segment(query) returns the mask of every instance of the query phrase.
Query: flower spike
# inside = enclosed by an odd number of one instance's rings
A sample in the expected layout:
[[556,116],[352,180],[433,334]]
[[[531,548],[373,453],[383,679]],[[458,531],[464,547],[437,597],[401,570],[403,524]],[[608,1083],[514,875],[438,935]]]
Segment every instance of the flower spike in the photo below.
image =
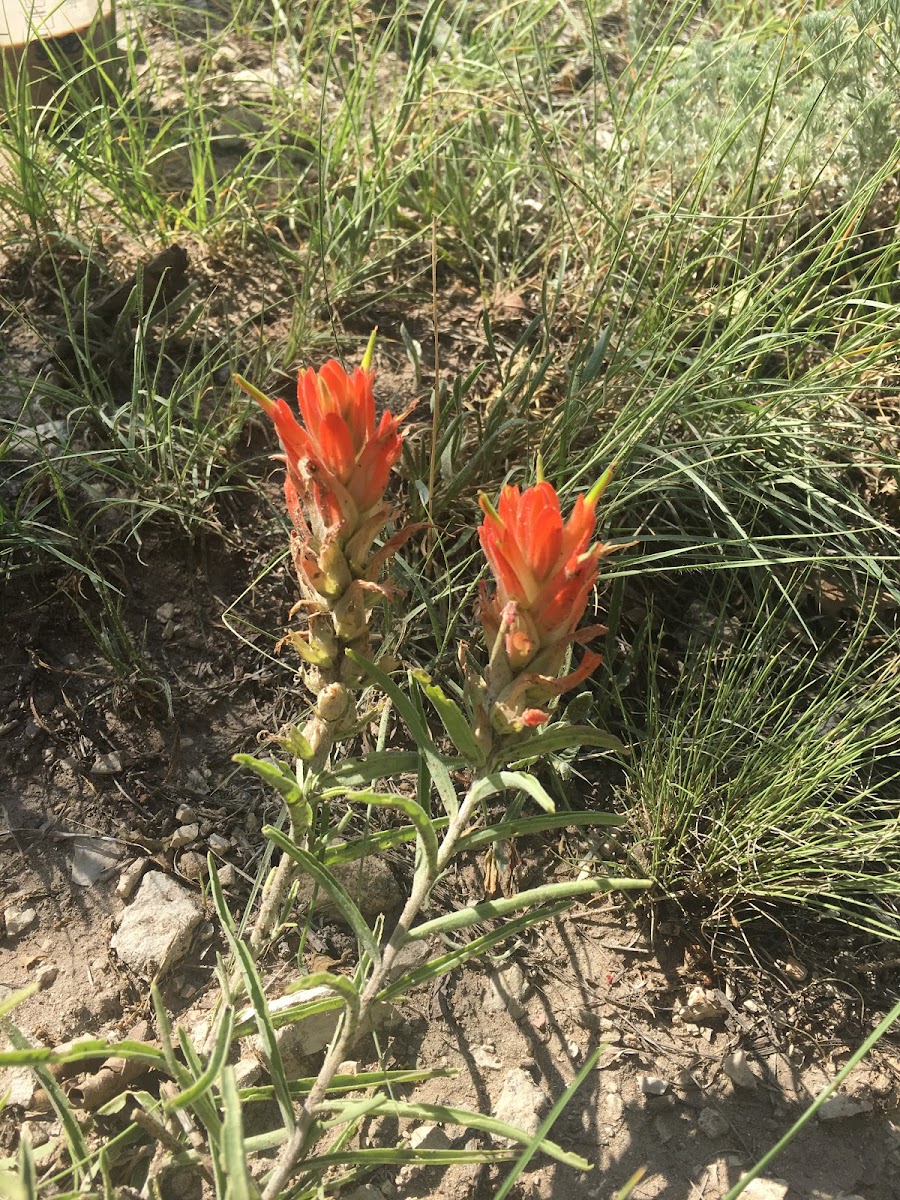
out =
[[590,542],[595,529],[595,507],[612,478],[613,467],[608,468],[587,495],[578,496],[568,519],[564,522],[557,493],[545,478],[539,461],[537,483],[523,492],[516,486],[504,485],[496,507],[485,494],[478,498],[484,517],[478,537],[495,579],[497,589],[491,597],[482,586],[480,617],[491,652],[479,705],[480,736],[488,738],[487,724],[502,734],[519,732],[549,719],[541,705],[584,680],[602,662],[599,655],[586,650],[580,666],[562,678],[557,678],[569,647],[601,631],[602,626],[576,631],[599,571],[600,561],[620,547]]

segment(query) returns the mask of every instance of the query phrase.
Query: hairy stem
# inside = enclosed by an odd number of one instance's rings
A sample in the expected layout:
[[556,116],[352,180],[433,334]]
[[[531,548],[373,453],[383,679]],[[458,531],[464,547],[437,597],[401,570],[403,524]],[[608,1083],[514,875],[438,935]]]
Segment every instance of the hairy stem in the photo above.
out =
[[282,1149],[264,1190],[262,1200],[275,1200],[281,1194],[305,1148],[318,1106],[323,1099],[340,1063],[344,1061],[356,1035],[357,1028],[362,1024],[386,981],[399,951],[426,901],[432,885],[453,857],[460,838],[468,826],[472,813],[478,802],[473,792],[479,777],[474,780],[465,799],[451,822],[439,847],[435,871],[429,872],[423,864],[414,879],[411,892],[403,911],[382,953],[380,962],[374,966],[360,1001],[358,1020],[351,1023],[345,1019],[337,1037],[329,1049],[316,1080],[298,1116],[294,1132]]
[[[261,906],[248,940],[253,957],[257,958],[272,937],[278,925],[290,892],[300,873],[300,868],[288,855],[283,854],[264,891]],[[307,777],[318,775],[323,768],[335,739],[335,731],[330,724],[316,716],[307,724],[304,735],[313,747],[315,756],[305,764]],[[292,837],[296,842],[306,837],[304,832],[294,829],[292,823],[291,832]]]

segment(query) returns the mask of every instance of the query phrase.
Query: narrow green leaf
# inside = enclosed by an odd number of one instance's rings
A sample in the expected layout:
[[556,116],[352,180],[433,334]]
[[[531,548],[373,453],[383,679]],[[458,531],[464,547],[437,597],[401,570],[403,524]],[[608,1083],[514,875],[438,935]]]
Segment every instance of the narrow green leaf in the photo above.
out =
[[19,1182],[22,1188],[22,1195],[28,1200],[39,1200],[37,1171],[30,1134],[26,1125],[22,1132],[19,1144],[18,1163]]
[[568,811],[560,813],[537,815],[478,829],[460,839],[457,852],[470,851],[492,843],[569,827],[619,827],[626,824],[627,818],[603,812],[585,811],[579,812]]
[[304,761],[308,761],[314,758],[315,752],[303,733],[297,726],[292,725],[285,734],[279,735],[275,739],[285,752]]
[[495,946],[536,923],[551,919],[567,911],[570,905],[567,901],[530,910],[523,915],[506,922],[494,929],[402,975],[379,993],[378,999],[384,1001],[400,997],[410,990],[454,970],[472,958],[479,958]]
[[216,1040],[206,1068],[193,1084],[165,1103],[166,1111],[175,1111],[192,1105],[214,1085],[227,1058],[230,1047],[234,1023],[234,1009],[227,1005],[221,1012]]
[[334,794],[340,794],[340,789],[347,787],[355,788],[369,784],[379,779],[392,779],[401,774],[414,774],[418,771],[420,756],[415,752],[379,751],[367,756],[364,760],[345,760],[320,776],[320,783],[323,789],[329,790]]
[[344,793],[346,799],[351,802],[376,806],[397,808],[407,816],[413,824],[420,840],[429,870],[429,874],[432,878],[437,875],[438,840],[434,825],[428,815],[417,801],[409,797],[400,796],[390,793],[379,793],[368,791],[349,791]]
[[[415,826],[404,826],[393,829],[382,830],[351,841],[334,843],[326,848],[323,857],[326,866],[330,867],[338,863],[357,861],[374,853],[380,853],[412,841],[418,836]],[[437,831],[450,823],[446,817],[433,819],[432,824]]]
[[517,767],[526,765],[548,754],[555,753],[575,747],[587,746],[613,751],[624,756],[629,753],[628,748],[615,736],[590,726],[582,726],[553,724],[549,727],[547,732],[533,736],[524,742],[508,747],[504,756],[507,763]]
[[225,1200],[252,1200],[259,1192],[252,1182],[248,1169],[249,1156],[245,1145],[241,1107],[241,1103],[232,1066],[225,1066],[221,1074],[220,1087],[224,1115],[221,1148],[222,1164],[226,1181]]
[[452,698],[448,697],[441,687],[433,682],[431,678],[425,671],[413,670],[411,674],[435,708],[448,735],[458,750],[468,762],[476,766],[483,766],[486,760],[484,753],[476,740],[470,724],[464,712]]
[[[355,1075],[334,1075],[325,1094],[364,1090],[368,1088],[423,1082],[433,1078],[452,1078],[460,1073],[458,1068],[442,1068],[430,1070],[405,1070],[362,1072]],[[271,1085],[257,1085],[240,1090],[242,1103],[271,1101],[275,1096]],[[288,1081],[291,1093],[295,1098],[307,1095],[317,1083],[315,1078],[309,1077],[304,1079]]]
[[[443,1105],[397,1101],[381,1096],[372,1098],[376,1103],[366,1109],[366,1115],[377,1114],[396,1118],[455,1125],[478,1130],[499,1137],[504,1137],[528,1146],[532,1140],[532,1136],[512,1125],[493,1117],[469,1110]],[[581,1170],[590,1170],[590,1163],[578,1155],[565,1151],[559,1145],[545,1138],[540,1148],[547,1155],[568,1166]],[[354,1107],[359,1102],[333,1101],[322,1101],[321,1109],[341,1113],[345,1110],[355,1116]]]
[[351,1012],[354,1026],[358,1022],[360,1002],[360,995],[352,980],[345,976],[341,976],[325,971],[320,971],[293,981],[285,988],[284,995],[289,995],[296,991],[321,987],[328,987],[340,995]]
[[558,900],[617,890],[635,890],[650,887],[652,881],[619,878],[595,877],[588,879],[545,885],[507,897],[462,909],[416,926],[408,933],[404,941],[410,942],[505,916],[521,908],[549,903]]
[[4,1018],[18,1006],[36,993],[39,989],[38,983],[33,982],[20,989],[16,990],[6,997],[0,1003],[0,1021]]
[[330,897],[343,918],[352,929],[373,962],[380,962],[380,951],[371,930],[347,892],[322,863],[307,851],[297,846],[279,830],[271,826],[265,826],[262,831],[264,836],[300,865]]
[[241,753],[231,756],[233,761],[251,770],[260,778],[276,790],[288,805],[294,805],[303,799],[302,790],[293,771],[286,764],[277,764],[259,759],[253,755]]
[[371,679],[391,700],[419,747],[431,742],[430,734],[426,725],[417,712],[410,698],[396,682],[376,664],[351,649],[347,651],[347,656],[368,675]]
[[425,760],[432,779],[447,813],[453,816],[458,809],[458,798],[445,761],[439,753],[432,740],[426,724],[410,699],[392,679],[376,665],[354,651],[348,649],[347,654],[391,699],[415,740],[418,748]]
[[281,1056],[263,987],[249,948],[244,941],[236,936],[211,854],[209,858],[210,873],[209,880],[215,906],[220,916],[221,925],[242,975],[253,1014],[253,1018],[264,1050],[285,1129],[293,1130],[295,1123],[293,1107]]
[[549,814],[555,814],[555,803],[539,782],[531,775],[525,772],[509,771],[500,771],[479,780],[474,784],[471,794],[480,801],[493,794],[506,790],[516,789],[524,791]]
[[[89,1161],[89,1149],[76,1118],[65,1094],[53,1075],[43,1066],[34,1064],[33,1068],[37,1077],[60,1121],[67,1141],[75,1181],[79,1185],[83,1173],[81,1165]],[[32,1048],[24,1035],[9,1019],[3,1019],[0,1023],[3,1032],[12,1044],[15,1050],[24,1051]]]
[[104,1039],[80,1039],[74,1043],[56,1048],[34,1047],[0,1052],[0,1066],[33,1066],[44,1064],[80,1062],[93,1059],[101,1061],[110,1057],[145,1062],[156,1069],[166,1070],[165,1057],[158,1047],[131,1040],[117,1042]]

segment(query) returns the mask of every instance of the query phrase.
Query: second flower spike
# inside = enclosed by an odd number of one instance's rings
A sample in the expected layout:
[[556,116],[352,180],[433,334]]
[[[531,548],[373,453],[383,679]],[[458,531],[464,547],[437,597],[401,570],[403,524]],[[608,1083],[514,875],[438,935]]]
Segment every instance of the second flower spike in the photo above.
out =
[[558,494],[550,483],[542,481],[522,492],[517,486],[504,486],[496,508],[484,495],[479,499],[485,517],[479,531],[480,543],[497,582],[493,596],[482,586],[480,616],[491,653],[479,712],[481,740],[490,736],[488,726],[501,733],[514,733],[547,721],[546,702],[586,678],[600,664],[601,656],[586,650],[578,670],[562,678],[557,677],[570,645],[605,631],[600,625],[577,630],[599,571],[600,561],[621,547],[597,542],[592,544],[596,506],[612,476],[610,467],[590,492],[577,498],[567,522],[563,520]]

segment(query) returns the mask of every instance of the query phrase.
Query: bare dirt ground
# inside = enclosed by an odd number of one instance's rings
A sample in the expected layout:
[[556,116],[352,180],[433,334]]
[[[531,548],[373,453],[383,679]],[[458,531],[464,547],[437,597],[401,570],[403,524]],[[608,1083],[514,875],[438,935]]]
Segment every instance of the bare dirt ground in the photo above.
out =
[[[414,996],[373,1042],[360,1043],[358,1065],[454,1069],[458,1073],[419,1085],[416,1098],[497,1112],[504,1089],[523,1099],[523,1124],[559,1096],[593,1047],[607,1043],[598,1064],[554,1127],[554,1139],[597,1165],[587,1176],[538,1158],[514,1194],[531,1198],[612,1197],[639,1168],[646,1172],[634,1196],[715,1200],[775,1141],[838,1069],[875,1019],[871,1006],[886,1005],[890,960],[854,975],[849,936],[823,929],[815,944],[801,937],[759,943],[760,966],[738,937],[703,947],[677,914],[658,913],[653,925],[626,903],[606,899],[510,942],[494,967],[472,965]],[[0,908],[35,914],[21,933],[0,941],[0,982],[4,995],[39,977],[44,989],[18,1010],[18,1023],[37,1041],[48,1045],[89,1033],[123,1037],[151,1017],[145,980],[132,978],[109,945],[126,900],[115,889],[132,862],[144,860],[202,896],[191,856],[215,843],[235,912],[241,912],[260,854],[259,826],[275,814],[269,800],[232,768],[230,754],[253,747],[259,729],[275,727],[297,699],[285,686],[287,674],[265,664],[220,624],[220,614],[245,585],[239,558],[219,551],[185,568],[162,545],[146,547],[146,574],[131,576],[130,612],[146,629],[147,650],[180,684],[171,720],[158,701],[129,698],[102,671],[85,633],[57,618],[60,605],[33,580],[8,593],[4,635],[8,668],[2,683]],[[900,1196],[900,1059],[894,1046],[884,1043],[848,1082],[846,1116],[813,1122],[769,1173],[797,1200],[830,1200],[853,1195],[879,1200]],[[373,1181],[383,1196],[473,1200],[495,1194],[500,1169],[468,1167],[446,1172],[382,1171]],[[167,1005],[190,1026],[206,1007],[219,938],[210,920],[198,928],[193,948],[163,981]],[[579,836],[525,847],[518,883],[528,887],[549,876],[569,879],[591,847]],[[26,1120],[36,1143],[54,1136],[54,1121],[18,1075],[0,1137],[9,1150]],[[484,896],[479,862],[463,864],[439,897],[442,908]],[[325,922],[312,949],[338,963],[350,945],[345,932]],[[185,804],[198,832],[193,844],[179,845]],[[395,1133],[374,1123],[363,1134],[373,1141]],[[393,874],[402,887],[409,864],[391,860]],[[272,963],[291,961],[290,938]],[[80,871],[100,877],[78,883]]]

